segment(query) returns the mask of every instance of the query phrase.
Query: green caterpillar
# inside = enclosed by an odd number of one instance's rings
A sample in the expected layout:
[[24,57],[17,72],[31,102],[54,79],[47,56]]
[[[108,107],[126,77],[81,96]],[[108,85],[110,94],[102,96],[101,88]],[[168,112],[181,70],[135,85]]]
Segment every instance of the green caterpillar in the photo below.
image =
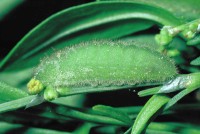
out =
[[88,87],[92,88],[116,86],[120,87],[127,86],[132,86],[140,84],[158,82],[164,82],[168,80],[173,78],[177,74],[177,70],[172,60],[169,58],[156,51],[143,46],[144,47],[139,46],[132,42],[114,41],[91,41],[68,47],[53,54],[49,57],[44,58],[39,65],[35,70],[34,76],[28,84],[29,94],[37,94],[45,89],[44,93],[44,97],[46,100],[50,100],[54,99],[59,96],[66,95],[66,92],[70,90],[76,90],[77,88]]

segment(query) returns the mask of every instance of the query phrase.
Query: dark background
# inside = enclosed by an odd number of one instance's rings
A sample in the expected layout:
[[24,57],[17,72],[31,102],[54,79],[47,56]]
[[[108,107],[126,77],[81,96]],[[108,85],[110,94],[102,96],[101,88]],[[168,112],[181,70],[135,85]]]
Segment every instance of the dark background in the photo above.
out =
[[92,0],[25,0],[25,2],[20,5],[16,8],[2,20],[0,22],[0,47],[1,45],[0,54],[0,59],[2,59],[16,44],[23,36],[42,21],[47,18],[51,15],[63,9],[77,5],[83,4],[86,3],[94,1]]

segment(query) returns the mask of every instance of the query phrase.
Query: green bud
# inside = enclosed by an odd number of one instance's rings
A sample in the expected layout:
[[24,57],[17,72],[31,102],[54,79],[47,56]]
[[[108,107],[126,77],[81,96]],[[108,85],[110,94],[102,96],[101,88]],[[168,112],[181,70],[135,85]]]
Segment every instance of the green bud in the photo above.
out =
[[189,25],[189,30],[193,32],[196,32],[198,27],[198,23],[193,23]]
[[185,38],[190,39],[191,39],[195,36],[196,32],[190,31],[189,29],[185,29],[182,33]]
[[156,35],[155,39],[157,43],[162,45],[166,45],[170,43],[172,41],[173,37],[168,34],[160,34]]
[[176,49],[171,49],[173,50],[168,50],[167,53],[168,56],[171,57],[180,56],[181,53],[179,53],[181,52]]
[[58,93],[57,92],[53,87],[49,86],[45,89],[44,94],[44,99],[48,101],[50,101],[56,99],[58,97]]

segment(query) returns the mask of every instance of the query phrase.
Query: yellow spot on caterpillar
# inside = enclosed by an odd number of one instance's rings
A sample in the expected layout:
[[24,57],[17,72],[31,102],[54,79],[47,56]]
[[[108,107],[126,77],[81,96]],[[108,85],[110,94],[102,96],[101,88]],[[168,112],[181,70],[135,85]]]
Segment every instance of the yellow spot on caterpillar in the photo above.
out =
[[44,88],[43,84],[38,80],[37,80],[33,78],[34,79],[31,79],[27,85],[29,94],[34,95],[40,93]]

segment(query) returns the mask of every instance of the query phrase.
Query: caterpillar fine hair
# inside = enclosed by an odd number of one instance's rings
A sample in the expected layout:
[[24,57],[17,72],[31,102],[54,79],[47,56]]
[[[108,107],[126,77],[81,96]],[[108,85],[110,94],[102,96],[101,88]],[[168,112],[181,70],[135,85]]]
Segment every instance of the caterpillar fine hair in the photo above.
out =
[[89,41],[87,42],[78,44],[73,46],[69,46],[61,50],[56,52],[50,56],[42,59],[40,64],[35,70],[34,77],[28,84],[29,94],[36,94],[40,92],[44,89],[53,91],[55,94],[55,96],[45,97],[45,99],[50,100],[64,94],[60,92],[60,89],[68,89],[72,90],[80,87],[103,87],[116,86],[133,85],[146,83],[151,82],[163,82],[168,80],[174,77],[177,73],[176,67],[171,59],[156,51],[132,42],[114,41]]

